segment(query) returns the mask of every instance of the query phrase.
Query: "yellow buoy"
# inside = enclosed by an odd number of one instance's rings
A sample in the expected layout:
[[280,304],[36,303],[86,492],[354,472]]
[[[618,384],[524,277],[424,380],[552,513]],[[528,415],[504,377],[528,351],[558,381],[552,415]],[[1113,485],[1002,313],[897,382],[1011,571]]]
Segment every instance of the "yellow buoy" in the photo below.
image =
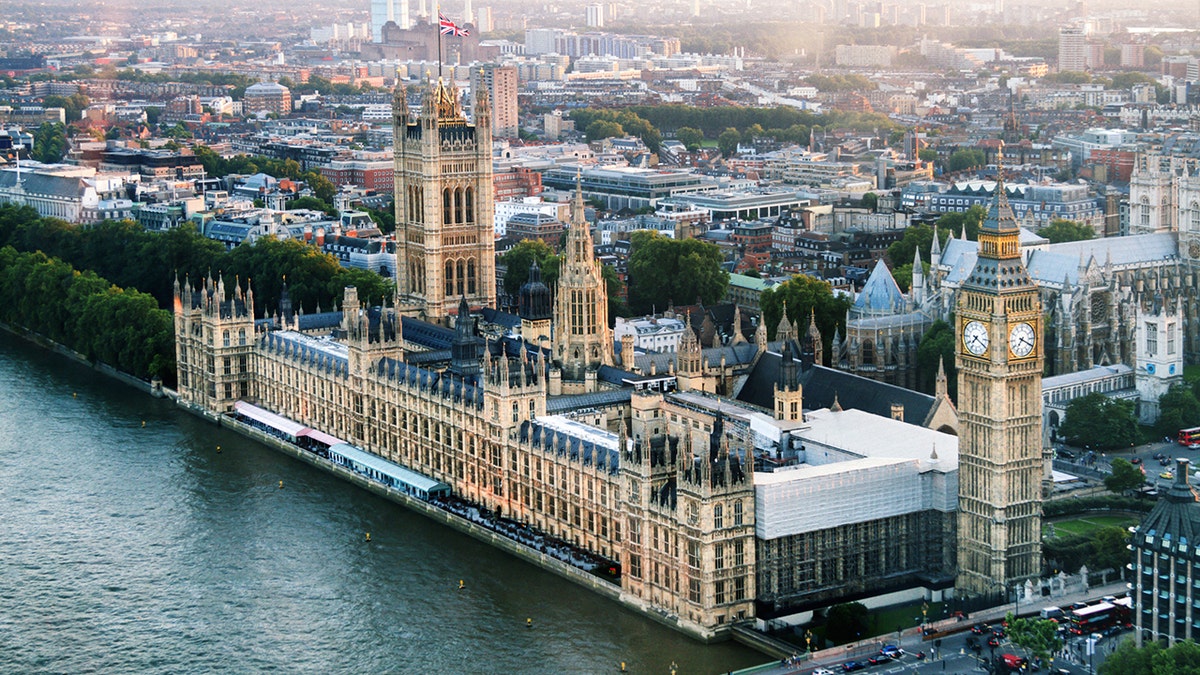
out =
[[146,421],[144,420],[142,420],[141,424],[142,428],[145,428],[146,426]]
[[72,398],[77,398],[77,392],[73,392],[72,396],[74,397]]
[[459,584],[459,589],[461,590],[465,588],[465,586],[464,581],[460,579]]
[[623,660],[620,665],[621,672],[626,672],[626,664]]
[[526,622],[527,628],[532,628],[532,620],[531,618],[527,618],[527,624]]
[[370,532],[366,532],[365,535],[365,539],[366,543],[371,541],[371,536]]
[[221,452],[221,446],[217,445],[216,448],[216,452],[219,453]]
[[282,489],[283,487],[283,482],[281,479],[278,484],[279,489]]

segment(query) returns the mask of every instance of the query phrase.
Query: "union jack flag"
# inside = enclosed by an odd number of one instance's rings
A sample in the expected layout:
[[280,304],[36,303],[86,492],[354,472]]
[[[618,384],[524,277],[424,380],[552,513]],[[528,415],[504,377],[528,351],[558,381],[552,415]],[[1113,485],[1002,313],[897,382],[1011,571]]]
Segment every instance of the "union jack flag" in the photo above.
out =
[[471,32],[467,28],[458,26],[443,14],[439,13],[440,35],[457,36],[469,36]]

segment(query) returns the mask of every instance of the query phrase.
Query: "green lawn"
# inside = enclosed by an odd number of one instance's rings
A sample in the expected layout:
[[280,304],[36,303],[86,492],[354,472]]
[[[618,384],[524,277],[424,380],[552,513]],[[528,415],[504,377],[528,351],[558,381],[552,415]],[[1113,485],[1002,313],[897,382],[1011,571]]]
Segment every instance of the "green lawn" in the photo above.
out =
[[1137,520],[1128,516],[1112,515],[1088,515],[1088,516],[1045,524],[1043,528],[1043,535],[1047,537],[1052,530],[1057,537],[1066,534],[1074,534],[1089,535],[1097,530],[1108,527],[1126,527],[1136,524]]
[[[898,629],[912,629],[921,623],[922,611],[922,602],[908,605],[887,607],[870,611],[875,634],[886,637],[889,633],[893,634]],[[930,622],[944,618],[943,609],[943,603],[929,602],[927,608],[926,619]]]
[[1184,365],[1183,376],[1185,381],[1191,382],[1200,378],[1200,365]]

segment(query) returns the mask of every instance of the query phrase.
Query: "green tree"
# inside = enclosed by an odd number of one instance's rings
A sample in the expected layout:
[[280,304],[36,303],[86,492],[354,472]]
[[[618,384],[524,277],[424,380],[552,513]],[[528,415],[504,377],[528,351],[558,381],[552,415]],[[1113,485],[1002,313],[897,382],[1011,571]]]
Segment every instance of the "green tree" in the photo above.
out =
[[872,192],[868,192],[863,194],[860,201],[860,207],[869,209],[873,212],[877,209],[878,203],[878,196]]
[[938,151],[932,148],[923,148],[918,151],[918,159],[924,162],[935,162],[938,158]]
[[1114,458],[1111,463],[1111,474],[1104,478],[1105,487],[1112,492],[1120,494],[1141,488],[1145,483],[1145,477],[1141,470],[1124,458]]
[[1096,392],[1073,400],[1068,405],[1066,412],[1066,419],[1060,427],[1060,433],[1073,445],[1105,450],[1116,448],[1127,448],[1137,441],[1137,427],[1133,402],[1107,398],[1104,394]]
[[794,276],[786,282],[765,290],[760,299],[763,320],[766,324],[769,339],[775,339],[777,327],[786,310],[789,322],[798,322],[802,332],[806,329],[810,316],[815,316],[816,324],[821,336],[825,351],[822,359],[828,359],[831,352],[833,335],[836,330],[845,331],[844,320],[851,303],[848,297],[834,294],[829,283],[811,276],[801,274]]
[[373,209],[369,208],[365,210],[384,234],[390,234],[394,232],[396,228],[394,211],[390,209]]
[[1127,529],[1119,527],[1106,527],[1098,529],[1092,535],[1092,541],[1093,553],[1089,560],[1089,568],[1093,570],[1113,569],[1119,572],[1123,571],[1130,560],[1130,554],[1128,548],[1130,534]]
[[932,395],[936,389],[936,378],[939,367],[944,367],[947,380],[947,392],[953,402],[957,400],[957,371],[955,357],[957,345],[953,328],[948,322],[938,319],[923,335],[918,346],[916,361],[918,376],[918,390]]
[[44,123],[40,125],[34,135],[34,142],[32,156],[37,161],[48,163],[55,163],[61,161],[66,151],[67,144],[64,124],[55,122],[53,123]]
[[1055,621],[1032,618],[1016,618],[1012,613],[1008,613],[1006,619],[1008,626],[1008,637],[1012,643],[1025,649],[1031,654],[1042,661],[1047,661],[1063,647],[1063,641],[1057,634],[1058,625]]
[[626,133],[622,125],[614,121],[606,120],[597,120],[589,124],[585,129],[585,137],[588,142],[594,141],[606,138],[618,137],[624,137]]
[[1147,642],[1145,646],[1139,648],[1133,640],[1124,640],[1097,668],[1098,675],[1154,675],[1154,659],[1164,649],[1156,642]]
[[82,119],[82,111],[86,110],[90,104],[90,99],[85,95],[77,93],[68,96],[54,95],[50,95],[43,97],[43,105],[48,108],[55,107],[63,108],[65,112],[65,117],[68,123]]
[[717,145],[724,157],[731,157],[736,151],[737,147],[741,140],[741,135],[736,128],[730,127],[720,133],[717,139]]
[[332,203],[337,193],[337,187],[327,178],[321,174],[315,171],[310,171],[305,173],[302,177],[317,198],[327,203]]
[[970,207],[965,211],[944,213],[938,220],[936,226],[939,231],[947,231],[953,236],[960,236],[965,226],[967,240],[977,240],[978,230],[987,214],[987,210],[981,205],[977,204]]
[[706,305],[718,303],[724,296],[729,283],[729,274],[722,268],[723,254],[717,246],[694,239],[677,240],[665,237],[654,231],[637,231],[631,237],[631,250],[628,268],[628,290],[630,310],[636,314],[645,314],[666,308],[672,304],[690,304],[698,300]]
[[501,263],[506,269],[503,284],[505,292],[515,296],[523,284],[527,281],[532,263],[536,260],[540,268],[543,282],[551,289],[555,288],[560,269],[561,259],[547,243],[537,239],[528,239],[518,243],[501,257]]
[[[887,250],[887,258],[893,268],[912,263],[915,252],[920,251],[923,262],[930,262],[930,253],[935,230],[932,226],[922,223],[908,227],[902,239],[891,244]],[[939,243],[943,247],[951,235],[950,230],[938,231]]]
[[1194,675],[1200,672],[1200,646],[1190,639],[1176,643],[1169,648],[1153,655],[1152,660],[1153,667],[1152,675]]
[[946,166],[948,171],[952,173],[974,168],[982,167],[986,161],[984,153],[980,150],[971,148],[960,148],[952,153],[949,158]]
[[[913,265],[910,263],[898,266],[891,269],[891,273],[898,286],[902,291],[907,293],[910,289],[912,282]],[[922,270],[927,276],[930,269],[930,264],[922,261]]]
[[630,316],[629,308],[624,299],[625,285],[620,279],[616,269],[609,265],[604,264],[601,269],[606,288],[609,322],[611,328],[614,324],[617,317],[625,317]]
[[1092,239],[1095,235],[1094,229],[1089,225],[1076,221],[1061,219],[1053,219],[1049,224],[1041,228],[1037,232],[1040,236],[1044,237],[1052,243],[1058,243]]
[[856,640],[869,634],[869,611],[863,603],[854,602],[835,605],[829,608],[826,623],[826,638],[836,644],[842,644]]
[[677,140],[685,145],[690,152],[693,152],[700,148],[704,139],[704,135],[701,130],[691,127],[681,127],[676,130],[676,136]]
[[1174,436],[1179,429],[1192,427],[1200,425],[1200,403],[1194,390],[1186,385],[1180,384],[1172,387],[1159,398],[1160,417],[1155,429],[1164,436]]

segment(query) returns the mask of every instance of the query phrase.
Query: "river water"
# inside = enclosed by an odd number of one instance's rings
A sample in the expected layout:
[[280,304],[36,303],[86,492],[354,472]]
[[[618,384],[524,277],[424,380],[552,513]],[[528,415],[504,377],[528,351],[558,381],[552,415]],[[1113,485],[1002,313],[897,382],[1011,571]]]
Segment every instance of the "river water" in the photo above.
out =
[[0,673],[618,673],[624,661],[629,672],[667,675],[674,661],[680,674],[724,672],[769,660],[735,643],[704,646],[553,575],[233,433],[223,430],[76,364],[0,333]]

